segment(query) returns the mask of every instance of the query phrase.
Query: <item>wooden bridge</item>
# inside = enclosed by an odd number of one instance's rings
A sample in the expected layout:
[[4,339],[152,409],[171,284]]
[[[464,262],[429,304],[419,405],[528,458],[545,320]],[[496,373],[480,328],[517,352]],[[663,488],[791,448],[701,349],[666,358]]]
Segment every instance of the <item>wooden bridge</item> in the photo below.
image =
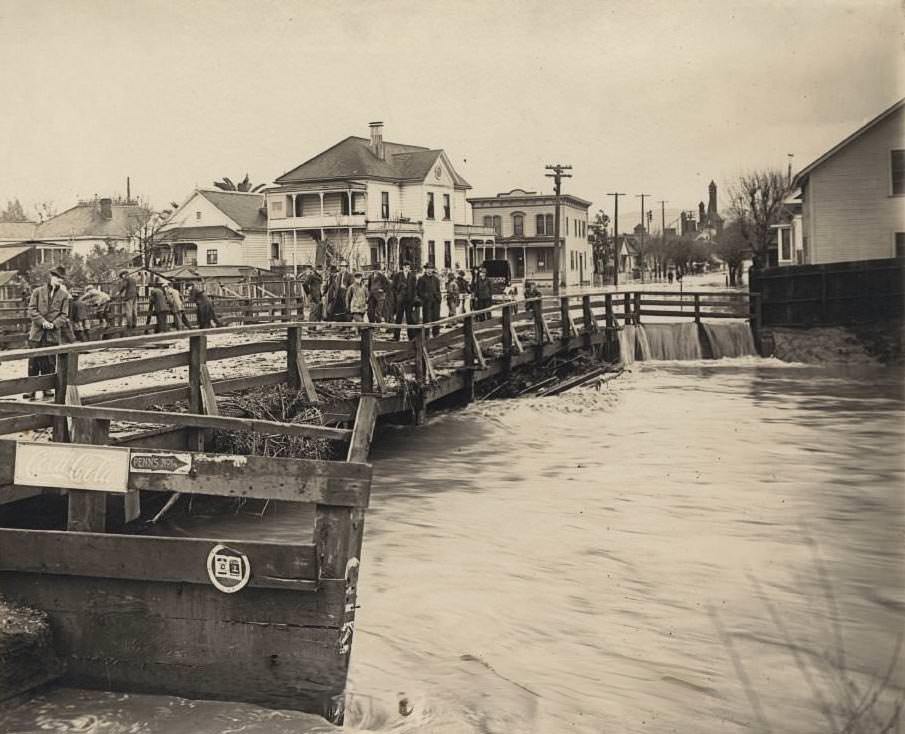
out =
[[[505,303],[424,325],[310,323],[292,320],[291,312],[276,315],[285,321],[131,337],[1,353],[3,368],[39,355],[56,359],[56,374],[0,379],[0,435],[18,436],[0,440],[0,594],[15,602],[36,606],[49,614],[67,671],[63,679],[72,685],[240,701],[317,712],[339,723],[354,626],[357,578],[371,473],[367,457],[378,414],[402,414],[422,422],[429,404],[446,397],[473,400],[476,382],[580,349],[594,349],[616,362],[621,325],[652,317],[675,319],[745,318],[751,308],[743,294],[638,292],[584,294]],[[311,507],[311,521],[294,544],[147,535],[147,520],[182,493],[299,502]],[[215,453],[210,438],[211,430],[303,437],[329,443],[340,460],[294,459]],[[259,387],[285,385],[318,409],[319,422],[288,422],[222,415],[223,396]],[[262,356],[271,361],[252,374],[212,379],[212,366]],[[182,348],[126,361],[122,349],[140,349],[165,342]],[[145,385],[98,393],[98,384],[142,375]],[[28,402],[10,398],[40,390],[54,390],[53,402]],[[87,367],[79,364],[88,356],[108,359]],[[222,590],[217,584],[243,583],[246,588]],[[185,381],[163,379],[185,368]],[[35,441],[32,431],[46,432],[51,441]]]

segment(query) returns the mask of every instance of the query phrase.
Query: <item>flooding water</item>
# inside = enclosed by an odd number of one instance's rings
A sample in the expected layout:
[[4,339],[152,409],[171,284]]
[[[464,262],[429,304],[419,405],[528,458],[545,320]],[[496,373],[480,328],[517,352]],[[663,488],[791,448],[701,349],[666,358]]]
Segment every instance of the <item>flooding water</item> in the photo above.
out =
[[[386,429],[374,450],[375,482],[367,521],[346,730],[455,733],[640,732],[820,732],[841,730],[854,716],[860,731],[880,731],[905,685],[905,664],[895,656],[905,617],[905,486],[903,373],[883,368],[846,371],[749,358],[715,362],[637,363],[601,391],[573,391],[557,398],[478,403],[464,411],[435,416],[425,429]],[[0,715],[0,731],[135,732],[317,732],[334,730],[309,716],[245,706],[61,689]],[[293,533],[292,516],[283,510],[260,521],[248,516],[219,522],[224,535],[248,533],[279,538]]]

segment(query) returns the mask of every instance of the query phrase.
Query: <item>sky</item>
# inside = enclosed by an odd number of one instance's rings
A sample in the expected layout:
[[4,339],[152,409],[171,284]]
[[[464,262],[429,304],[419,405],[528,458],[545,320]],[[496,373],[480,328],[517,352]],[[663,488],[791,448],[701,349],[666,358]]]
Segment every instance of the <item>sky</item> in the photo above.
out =
[[478,197],[518,188],[551,191],[544,165],[558,162],[573,165],[564,189],[612,213],[611,191],[628,194],[620,201],[620,229],[627,230],[640,219],[639,193],[649,193],[659,223],[659,200],[666,200],[667,223],[706,197],[709,180],[716,180],[721,192],[744,170],[785,166],[792,152],[795,171],[905,95],[902,6],[895,0],[674,0],[654,1],[370,0],[215,2],[0,0],[0,205],[17,196],[30,212],[37,202],[50,201],[60,211],[87,197],[125,194],[125,177],[131,176],[132,191],[159,208],[225,176],[266,183],[349,135],[368,136],[368,122],[381,119],[386,140],[443,149]]

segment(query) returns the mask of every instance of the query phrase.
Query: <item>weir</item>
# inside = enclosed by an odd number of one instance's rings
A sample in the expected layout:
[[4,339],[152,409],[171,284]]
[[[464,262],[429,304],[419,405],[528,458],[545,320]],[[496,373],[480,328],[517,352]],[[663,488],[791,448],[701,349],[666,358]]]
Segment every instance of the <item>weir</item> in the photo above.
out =
[[642,325],[627,325],[619,332],[618,341],[622,361],[628,365],[636,361],[691,361],[705,359],[719,359],[757,355],[751,328],[747,322],[700,323],[692,322],[650,323]]

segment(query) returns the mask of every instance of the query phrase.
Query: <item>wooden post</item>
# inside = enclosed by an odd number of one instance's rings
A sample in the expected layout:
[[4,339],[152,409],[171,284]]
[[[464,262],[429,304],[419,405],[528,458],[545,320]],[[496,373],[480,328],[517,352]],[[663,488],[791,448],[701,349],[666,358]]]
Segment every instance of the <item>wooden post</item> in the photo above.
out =
[[285,320],[290,321],[292,316],[293,298],[291,294],[291,289],[287,289],[287,293],[284,297],[284,307],[283,312]]
[[463,390],[463,403],[468,404],[474,400],[474,367],[475,363],[474,340],[474,317],[469,314],[465,314],[463,323],[464,351],[465,384]]
[[[77,380],[78,364],[78,354],[61,353],[56,355],[56,362],[54,402],[61,405],[66,403],[66,395],[70,384],[75,385]],[[68,434],[67,419],[61,416],[54,416],[52,420],[52,440],[56,442],[66,442],[69,438]]]
[[363,396],[373,393],[373,383],[374,379],[372,363],[373,359],[372,341],[373,335],[373,329],[369,327],[359,329],[360,345],[360,363],[361,385],[360,391]]
[[[71,531],[92,532],[106,532],[106,507],[107,493],[100,491],[70,489],[68,493],[68,506],[67,529]],[[76,443],[102,445],[107,443],[109,432],[109,420],[80,419],[73,419],[72,441]]]
[[591,296],[588,294],[582,296],[582,305],[584,328],[585,344],[586,348],[591,349],[593,342],[593,335],[596,325],[593,312],[591,306]]
[[605,321],[607,330],[615,328],[615,319],[614,315],[612,294],[608,292],[605,296]]
[[635,325],[641,325],[641,307],[642,295],[640,291],[634,294],[634,321]]
[[572,336],[570,326],[569,303],[569,296],[561,296],[560,299],[561,335],[561,340],[567,340]]
[[504,372],[507,373],[511,370],[511,361],[513,348],[512,329],[512,315],[511,304],[504,303],[502,309],[502,340],[503,352]]
[[[203,368],[206,364],[207,337],[203,335],[189,337],[189,413],[204,414],[203,379]],[[190,429],[188,440],[188,449],[192,451],[204,451],[205,435],[205,429]]]
[[627,292],[624,295],[623,302],[624,316],[623,325],[629,325],[633,323],[632,318],[631,294]]
[[414,348],[414,368],[416,380],[419,384],[424,384],[425,370],[423,359],[424,343],[424,333],[423,329],[416,327],[415,334],[415,339],[413,344]]
[[309,403],[317,403],[318,399],[315,387],[303,355],[300,343],[302,336],[300,327],[288,327],[287,332],[287,379],[289,387],[297,391],[304,390]]
[[701,311],[700,294],[695,292],[694,296],[694,319],[696,323],[701,323]]
[[821,280],[820,309],[820,324],[831,324],[830,317],[827,311],[828,303],[827,280],[827,273],[825,267],[821,266],[820,272]]

